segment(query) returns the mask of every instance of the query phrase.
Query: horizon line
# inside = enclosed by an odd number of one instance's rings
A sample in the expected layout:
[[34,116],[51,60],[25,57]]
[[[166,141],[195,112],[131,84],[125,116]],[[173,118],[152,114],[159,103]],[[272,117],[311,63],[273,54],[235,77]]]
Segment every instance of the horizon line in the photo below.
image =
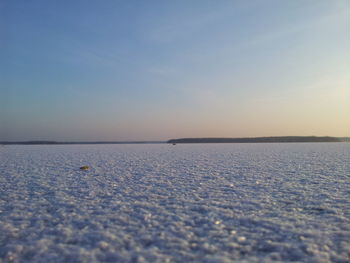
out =
[[[71,144],[151,144],[172,143],[173,141],[177,142],[186,141],[216,140],[221,140],[224,144],[224,140],[235,140],[231,142],[238,142],[242,139],[242,142],[254,142],[254,140],[275,139],[292,139],[290,138],[299,139],[336,139],[341,142],[350,140],[350,137],[344,136],[339,137],[333,136],[317,136],[311,135],[309,136],[270,136],[248,137],[186,137],[174,139],[162,140],[138,140],[112,141],[108,140],[104,141],[97,140],[97,141],[92,140],[82,141],[66,141],[44,140],[27,140],[5,141],[0,141],[0,144],[5,145],[13,145],[17,144],[26,145],[40,145],[38,144],[47,145],[51,145],[58,144],[56,145]],[[283,142],[288,142],[287,140]]]

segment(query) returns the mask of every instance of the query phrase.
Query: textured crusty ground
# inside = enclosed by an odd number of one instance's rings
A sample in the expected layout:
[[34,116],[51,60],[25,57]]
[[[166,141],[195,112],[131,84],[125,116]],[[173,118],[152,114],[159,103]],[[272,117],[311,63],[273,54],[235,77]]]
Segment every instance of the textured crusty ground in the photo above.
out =
[[[0,147],[0,261],[9,262],[188,262],[194,261],[203,262],[350,262],[350,144],[346,143],[269,144],[145,145],[102,145],[10,146]],[[86,164],[91,168],[84,172],[78,168]]]

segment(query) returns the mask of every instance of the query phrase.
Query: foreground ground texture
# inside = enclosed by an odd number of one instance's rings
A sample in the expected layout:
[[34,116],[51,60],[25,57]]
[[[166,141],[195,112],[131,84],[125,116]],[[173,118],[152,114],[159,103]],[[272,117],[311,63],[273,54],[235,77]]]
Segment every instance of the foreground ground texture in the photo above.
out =
[[[203,262],[350,262],[350,143],[306,143],[301,144],[261,144],[145,145],[0,146],[0,261],[12,262]],[[83,171],[78,168],[84,165],[91,166],[89,170]]]

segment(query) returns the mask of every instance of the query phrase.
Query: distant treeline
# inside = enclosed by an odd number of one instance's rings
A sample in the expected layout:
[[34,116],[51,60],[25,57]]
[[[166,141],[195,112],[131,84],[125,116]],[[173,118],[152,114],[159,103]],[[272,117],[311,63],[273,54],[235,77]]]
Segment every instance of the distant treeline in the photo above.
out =
[[175,143],[278,143],[307,142],[339,142],[344,141],[339,138],[335,137],[331,137],[325,136],[326,137],[308,136],[282,136],[278,137],[263,137],[241,138],[192,138],[170,139],[167,143],[177,144]]

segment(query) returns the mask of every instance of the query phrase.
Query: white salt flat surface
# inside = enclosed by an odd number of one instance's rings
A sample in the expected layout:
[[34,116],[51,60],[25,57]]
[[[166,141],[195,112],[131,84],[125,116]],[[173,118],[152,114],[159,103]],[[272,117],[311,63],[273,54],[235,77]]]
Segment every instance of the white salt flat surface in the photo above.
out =
[[[0,146],[0,261],[9,262],[233,262],[350,262],[350,143],[277,144],[199,144],[179,145],[69,145],[47,146]],[[79,166],[88,165],[92,168],[87,171],[80,171]]]

